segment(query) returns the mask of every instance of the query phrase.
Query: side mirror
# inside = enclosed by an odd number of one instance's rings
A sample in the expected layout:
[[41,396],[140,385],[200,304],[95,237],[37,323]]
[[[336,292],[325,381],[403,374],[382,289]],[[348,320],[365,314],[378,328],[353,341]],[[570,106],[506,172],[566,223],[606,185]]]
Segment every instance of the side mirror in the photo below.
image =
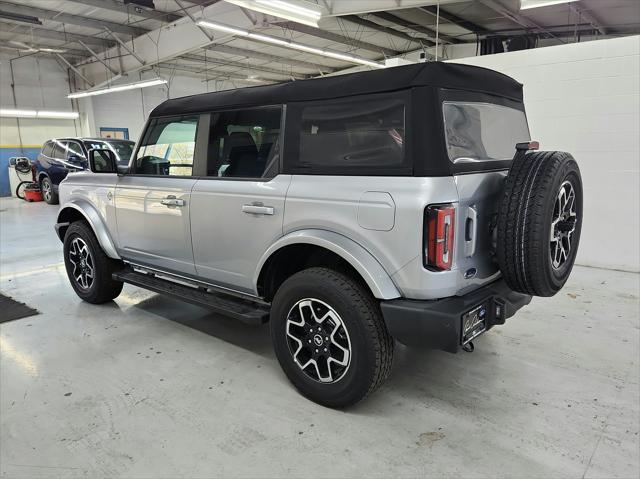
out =
[[108,149],[93,149],[89,151],[89,160],[90,170],[95,173],[118,173],[117,160],[114,152]]

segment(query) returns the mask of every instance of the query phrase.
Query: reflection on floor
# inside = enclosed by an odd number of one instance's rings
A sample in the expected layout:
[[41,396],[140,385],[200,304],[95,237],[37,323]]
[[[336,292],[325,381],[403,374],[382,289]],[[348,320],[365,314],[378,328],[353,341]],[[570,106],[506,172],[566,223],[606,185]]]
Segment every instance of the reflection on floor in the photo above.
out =
[[288,383],[272,354],[268,327],[249,327],[199,308],[128,286],[116,301],[99,307],[80,302],[69,286],[62,263],[61,246],[53,230],[56,207],[4,199],[0,201],[0,290],[40,310],[42,315],[0,324],[0,444],[0,477],[302,477],[496,477],[637,477],[639,465],[639,275],[577,267],[567,287],[554,298],[537,300],[502,327],[497,327],[476,341],[476,353],[456,355],[398,347],[391,379],[373,396],[347,412],[328,410],[303,399]]

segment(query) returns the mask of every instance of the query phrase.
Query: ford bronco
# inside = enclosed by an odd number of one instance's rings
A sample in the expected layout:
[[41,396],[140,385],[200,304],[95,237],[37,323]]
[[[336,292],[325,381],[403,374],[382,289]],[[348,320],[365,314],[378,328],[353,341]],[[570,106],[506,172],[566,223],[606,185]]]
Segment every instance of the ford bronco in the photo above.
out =
[[304,396],[329,407],[347,407],[373,392],[390,373],[395,342],[453,352],[472,349],[474,338],[505,321],[535,296],[552,296],[566,283],[577,252],[582,220],[582,187],[578,165],[569,153],[539,151],[529,135],[521,84],[507,76],[484,68],[447,63],[424,63],[388,69],[169,99],[153,110],[127,167],[119,166],[111,149],[90,151],[90,170],[68,176],[60,186],[61,206],[56,225],[70,282],[79,297],[93,304],[115,299],[126,283],[183,299],[249,323],[269,322],[276,357],[288,378]]

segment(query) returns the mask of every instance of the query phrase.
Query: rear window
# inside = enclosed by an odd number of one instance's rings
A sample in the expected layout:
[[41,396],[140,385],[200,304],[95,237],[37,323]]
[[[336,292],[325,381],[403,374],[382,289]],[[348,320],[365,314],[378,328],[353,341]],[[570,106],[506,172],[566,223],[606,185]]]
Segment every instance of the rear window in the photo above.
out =
[[530,141],[530,135],[525,113],[518,109],[492,103],[445,101],[443,105],[443,111],[448,158],[455,164],[474,163],[489,161],[501,161],[513,159],[516,143]]
[[45,143],[42,149],[42,154],[48,157],[52,157],[53,151],[53,146],[52,142],[49,141]]

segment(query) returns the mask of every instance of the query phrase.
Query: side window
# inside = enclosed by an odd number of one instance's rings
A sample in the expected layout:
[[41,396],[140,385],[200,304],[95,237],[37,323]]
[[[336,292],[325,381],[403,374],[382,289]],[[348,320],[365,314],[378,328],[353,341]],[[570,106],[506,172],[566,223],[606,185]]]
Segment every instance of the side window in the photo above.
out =
[[324,102],[316,102],[302,105],[300,114],[299,167],[315,169],[320,172],[325,171],[339,172],[346,169],[356,172],[361,171],[366,175],[367,169],[397,168],[405,165],[405,103],[404,98],[372,95],[366,98]]
[[67,160],[75,156],[81,159],[86,159],[83,151],[81,146],[77,142],[71,141],[68,144],[67,156]]
[[66,160],[67,142],[65,141],[54,140],[54,142],[53,151],[51,157],[57,159]]
[[269,177],[277,170],[280,147],[279,143],[282,111],[281,106],[229,111],[213,113],[209,141],[209,150],[207,162],[207,176],[220,177],[253,178]]
[[193,164],[196,134],[198,120],[198,116],[184,116],[186,117],[163,118],[153,120],[148,129],[141,145],[137,152],[134,164],[136,174],[153,175],[191,176],[193,172]]
[[52,157],[53,151],[53,145],[51,141],[49,141],[44,144],[44,145],[41,152],[44,156],[51,157]]

